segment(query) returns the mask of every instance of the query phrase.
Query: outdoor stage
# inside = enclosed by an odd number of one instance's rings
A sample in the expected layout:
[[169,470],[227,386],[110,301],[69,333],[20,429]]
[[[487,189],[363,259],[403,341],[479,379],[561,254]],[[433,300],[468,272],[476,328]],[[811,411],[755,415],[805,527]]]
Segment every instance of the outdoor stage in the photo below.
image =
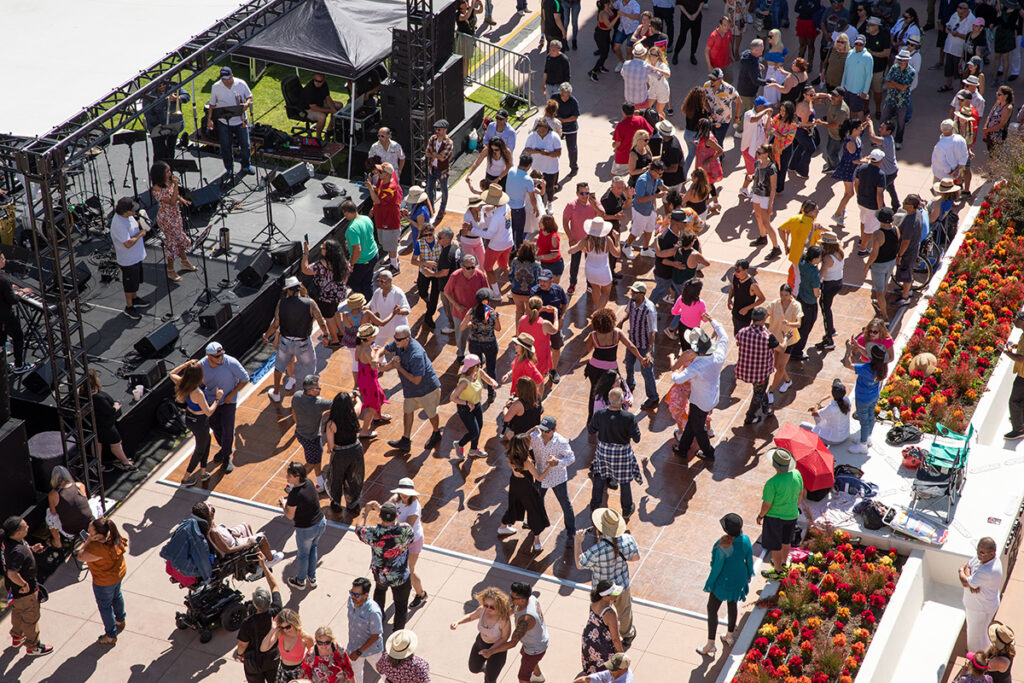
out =
[[[272,192],[271,210],[275,226],[273,243],[267,244],[267,216],[263,184],[269,166],[256,163],[258,176],[236,176],[232,184],[225,186],[222,201],[191,215],[191,235],[195,243],[189,257],[199,270],[193,273],[181,271],[182,281],[168,283],[159,237],[148,237],[143,281],[139,294],[153,305],[140,311],[142,320],[132,320],[123,315],[124,297],[109,235],[109,216],[97,221],[84,235],[76,233],[75,261],[88,267],[90,276],[81,294],[88,364],[99,372],[105,391],[122,404],[120,428],[128,452],[149,440],[154,414],[161,400],[171,392],[167,378],[135,402],[128,376],[144,362],[133,346],[165,325],[171,312],[180,337],[156,359],[164,361],[167,372],[188,358],[200,357],[211,338],[220,341],[230,354],[241,356],[253,346],[272,318],[283,276],[298,271],[298,257],[282,265],[274,263],[259,287],[245,286],[237,277],[263,248],[275,252],[307,237],[314,252],[326,238],[338,235],[339,223],[325,220],[322,208],[330,203],[336,206],[343,198],[327,201],[321,183],[329,181],[359,204],[368,199],[366,190],[338,177],[313,177],[291,197]],[[26,420],[29,433],[57,428],[53,394],[33,391],[30,375],[12,376],[11,387],[13,416]],[[109,198],[134,195],[126,145],[112,145],[94,161],[105,212],[110,213]],[[177,151],[178,158],[197,160],[203,173],[188,173],[184,181],[194,190],[217,183],[224,170],[219,156],[209,152],[197,153],[196,147]],[[38,289],[32,256],[4,247],[9,256],[7,270],[18,285]],[[210,303],[215,308],[230,305],[230,320],[220,329],[200,329],[199,316]],[[139,195],[148,193],[145,142],[132,144]],[[80,203],[92,189],[87,173],[76,175],[70,196]],[[42,367],[49,363],[44,345],[31,347],[26,359]],[[218,248],[221,228],[230,232],[230,250],[225,253]],[[28,340],[34,331],[25,329]],[[204,286],[209,283],[209,300]]]

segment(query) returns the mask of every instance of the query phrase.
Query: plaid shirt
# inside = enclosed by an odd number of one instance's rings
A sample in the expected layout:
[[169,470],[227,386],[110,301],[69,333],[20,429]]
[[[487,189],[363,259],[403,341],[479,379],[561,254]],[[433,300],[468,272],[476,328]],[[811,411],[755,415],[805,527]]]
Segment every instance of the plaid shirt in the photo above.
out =
[[429,137],[426,150],[432,153],[439,154],[441,159],[430,159],[430,167],[434,170],[440,173],[444,173],[448,171],[451,157],[454,149],[454,142],[450,137],[446,137],[442,142],[436,134]]
[[638,544],[628,531],[614,540],[604,537],[581,554],[579,561],[579,565],[592,571],[592,585],[602,580],[607,580],[627,588],[630,586],[630,578],[629,569],[626,558],[635,558],[639,556]]
[[766,327],[751,324],[739,331],[736,335],[738,351],[738,360],[735,370],[735,376],[738,380],[750,383],[764,382],[768,379],[774,366],[774,353],[769,344],[770,335]]
[[591,471],[595,477],[609,479],[622,483],[627,483],[632,480],[638,483],[643,483],[641,471],[635,455],[630,444],[619,444],[599,441],[591,467]]
[[649,64],[642,59],[635,58],[625,62],[620,72],[624,82],[624,95],[625,101],[634,104],[646,102],[648,98],[648,76],[652,70]]

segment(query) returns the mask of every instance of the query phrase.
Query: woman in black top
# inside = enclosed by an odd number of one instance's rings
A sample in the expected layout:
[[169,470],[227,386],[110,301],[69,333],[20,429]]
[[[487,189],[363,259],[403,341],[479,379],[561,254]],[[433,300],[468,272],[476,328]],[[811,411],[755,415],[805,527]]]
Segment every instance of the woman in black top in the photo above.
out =
[[[326,480],[326,486],[332,512],[339,513],[345,509],[354,517],[359,514],[361,507],[359,501],[364,481],[364,452],[358,436],[359,428],[358,416],[362,409],[360,397],[343,391],[334,396],[324,427],[324,437],[330,456],[329,469]],[[347,500],[347,508],[341,506],[343,495]]]
[[280,503],[287,518],[294,521],[297,549],[296,575],[288,578],[286,583],[299,590],[304,590],[308,587],[316,588],[316,567],[318,560],[318,542],[326,527],[326,521],[320,506],[318,495],[313,480],[307,478],[305,466],[298,462],[290,462],[287,469],[287,479],[290,489],[286,498],[281,498]]
[[97,446],[100,451],[98,457],[102,457],[102,446],[108,446],[117,459],[116,466],[123,470],[133,471],[138,468],[126,455],[122,444],[122,440],[117,428],[117,414],[122,404],[113,400],[106,392],[102,391],[102,386],[96,371],[90,368],[87,378],[87,385],[92,395],[95,425],[97,437]]
[[530,377],[521,376],[517,379],[515,388],[516,392],[506,405],[502,415],[504,426],[504,433],[506,438],[513,438],[517,435],[527,434],[540,423],[543,412],[538,389],[536,382]]
[[522,433],[514,437],[509,444],[506,456],[511,469],[508,493],[508,506],[501,520],[502,524],[497,531],[499,536],[509,536],[517,531],[512,525],[525,519],[534,540],[531,551],[540,552],[543,548],[540,538],[542,533],[550,524],[538,483],[541,477],[536,468],[533,452],[530,447],[530,433]]

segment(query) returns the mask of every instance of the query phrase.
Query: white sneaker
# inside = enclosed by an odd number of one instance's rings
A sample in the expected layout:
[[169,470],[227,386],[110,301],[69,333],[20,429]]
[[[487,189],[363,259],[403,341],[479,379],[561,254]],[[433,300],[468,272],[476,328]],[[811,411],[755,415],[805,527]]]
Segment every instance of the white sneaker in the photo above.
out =
[[543,675],[531,675],[530,682],[533,683],[544,683],[546,679]]
[[849,447],[849,452],[859,454],[867,454],[869,449],[868,448],[868,444],[857,442]]
[[832,221],[836,224],[840,226],[844,226],[844,215],[837,214],[832,216]]
[[740,191],[740,193],[744,198],[749,199],[751,198],[752,194],[749,188],[747,187],[742,187]]
[[739,129],[734,129],[733,133],[733,137],[740,138],[742,138],[742,131],[738,130]]
[[622,64],[621,62],[615,66],[614,72],[616,73],[620,73],[623,65]]
[[455,330],[452,326],[449,325],[442,328],[441,331],[442,334],[452,334],[456,331]]
[[772,392],[767,392],[767,398],[769,405],[774,404],[775,400],[774,393]]
[[501,297],[500,287],[496,284],[491,287],[494,296],[498,299],[502,298]]
[[274,402],[281,403],[282,399],[281,395],[273,389],[269,389],[268,394],[269,398]]
[[293,377],[288,377],[286,382],[284,386],[284,390],[289,391],[295,387],[296,383],[296,379]]
[[656,256],[656,255],[655,251],[651,248],[647,248],[641,251],[642,256],[648,257],[652,258]]
[[502,525],[497,530],[497,534],[500,536],[506,536],[511,535],[516,533],[516,531],[513,527],[506,525]]
[[623,246],[621,250],[623,257],[627,259],[634,259],[634,253],[632,248],[628,246]]
[[282,561],[284,557],[283,553],[279,551],[273,551],[271,560],[266,562],[266,566],[269,568],[274,566]]
[[793,384],[792,380],[787,380],[780,385],[779,390],[780,392],[785,393]]
[[532,551],[535,552],[541,552],[543,549],[543,545],[539,539],[536,539],[532,547]]

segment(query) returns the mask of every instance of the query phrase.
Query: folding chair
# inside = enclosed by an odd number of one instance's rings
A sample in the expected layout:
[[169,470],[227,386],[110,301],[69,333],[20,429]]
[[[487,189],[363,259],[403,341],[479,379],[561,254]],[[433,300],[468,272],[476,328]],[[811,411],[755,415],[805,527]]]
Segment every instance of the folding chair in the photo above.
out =
[[911,509],[917,508],[919,502],[923,503],[923,507],[933,509],[942,502],[946,503],[945,522],[949,523],[965,482],[965,470],[970,448],[970,440],[974,434],[973,424],[966,434],[960,434],[938,423],[934,439],[925,461],[916,473],[912,494]]

